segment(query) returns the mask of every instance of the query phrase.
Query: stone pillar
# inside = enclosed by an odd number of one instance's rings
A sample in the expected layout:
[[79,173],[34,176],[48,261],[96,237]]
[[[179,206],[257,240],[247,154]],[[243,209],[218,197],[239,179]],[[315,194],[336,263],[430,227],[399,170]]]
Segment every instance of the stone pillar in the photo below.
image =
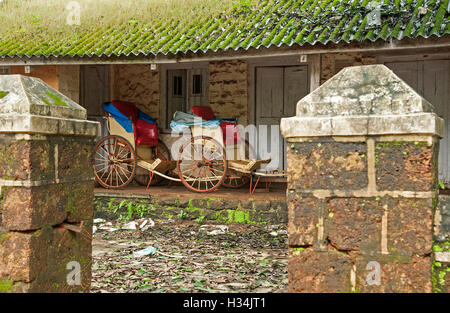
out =
[[88,292],[90,288],[91,274],[91,249],[93,206],[93,151],[94,139],[99,133],[99,123],[86,121],[86,110],[39,79],[18,75],[0,76],[0,292]]
[[384,65],[370,65],[345,68],[297,104],[297,117],[282,119],[281,126],[283,136],[287,139],[289,231],[289,288],[291,292],[432,292],[432,274],[433,220],[437,199],[437,175],[439,140],[443,133],[443,120],[433,113],[433,107]]

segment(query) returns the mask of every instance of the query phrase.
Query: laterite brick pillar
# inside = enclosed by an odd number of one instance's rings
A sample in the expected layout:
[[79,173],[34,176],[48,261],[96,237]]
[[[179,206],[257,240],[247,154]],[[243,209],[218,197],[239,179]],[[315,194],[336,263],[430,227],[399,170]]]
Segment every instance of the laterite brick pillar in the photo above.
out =
[[88,292],[90,288],[91,274],[91,249],[93,206],[93,149],[94,139],[99,132],[99,123],[87,121],[85,109],[38,79],[19,75],[0,76],[0,288],[0,292]]
[[437,197],[437,174],[439,139],[443,133],[443,120],[433,113],[433,107],[384,65],[372,65],[345,68],[297,104],[297,117],[283,119],[281,123],[282,134],[287,138],[289,231],[289,288],[291,292],[432,292],[432,276],[433,218]]

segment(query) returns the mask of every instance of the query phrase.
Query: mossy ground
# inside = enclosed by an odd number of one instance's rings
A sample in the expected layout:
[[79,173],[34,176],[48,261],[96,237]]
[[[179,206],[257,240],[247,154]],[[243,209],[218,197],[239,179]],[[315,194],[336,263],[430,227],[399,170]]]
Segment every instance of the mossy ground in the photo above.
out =
[[96,197],[94,201],[96,211],[94,216],[102,218],[119,218],[123,220],[146,217],[159,218],[178,218],[188,220],[206,221],[222,223],[257,224],[277,224],[286,222],[287,214],[287,210],[275,202],[274,207],[258,210],[253,207],[253,201],[250,202],[251,207],[244,208],[237,204],[235,208],[212,208],[214,201],[223,201],[218,198],[210,198],[201,200],[195,199],[191,199],[183,204],[177,199],[170,203],[166,203],[162,204],[155,200],[126,198],[102,197]]

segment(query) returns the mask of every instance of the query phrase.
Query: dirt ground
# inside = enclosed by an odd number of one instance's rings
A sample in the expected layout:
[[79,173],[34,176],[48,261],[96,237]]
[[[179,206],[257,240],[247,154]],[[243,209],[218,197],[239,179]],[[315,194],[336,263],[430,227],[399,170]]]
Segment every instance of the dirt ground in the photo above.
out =
[[[93,245],[92,292],[162,292],[166,293],[185,292],[287,292],[287,237],[285,225],[253,225],[229,224],[223,233],[217,225],[204,226],[196,221],[178,220],[155,220],[155,225],[145,230],[126,230],[122,229],[114,231],[99,228],[94,235]],[[152,255],[137,257],[132,253],[148,247],[155,247],[157,252]],[[128,222],[112,221],[109,227],[118,228]]]

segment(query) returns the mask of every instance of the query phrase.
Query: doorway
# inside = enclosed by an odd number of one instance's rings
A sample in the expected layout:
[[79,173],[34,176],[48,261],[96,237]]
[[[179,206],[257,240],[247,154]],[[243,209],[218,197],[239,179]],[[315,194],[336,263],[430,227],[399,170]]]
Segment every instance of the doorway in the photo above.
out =
[[167,69],[167,80],[166,84],[167,88],[167,105],[166,128],[168,128],[173,116],[176,111],[189,112],[192,106],[208,106],[208,70],[205,66],[204,68],[174,69]]
[[110,69],[108,65],[84,65],[80,67],[80,103],[87,111],[87,116],[88,120],[97,121],[101,123],[101,137],[108,136],[107,131],[105,113],[101,106],[101,104],[110,100]]
[[270,171],[276,169],[284,170],[287,168],[286,159],[286,144],[284,139],[281,135],[279,128],[281,118],[295,116],[297,102],[309,93],[308,74],[308,68],[305,64],[304,66],[261,66],[255,68],[255,123],[258,129],[258,158],[265,159],[271,157],[273,161],[266,169]]

